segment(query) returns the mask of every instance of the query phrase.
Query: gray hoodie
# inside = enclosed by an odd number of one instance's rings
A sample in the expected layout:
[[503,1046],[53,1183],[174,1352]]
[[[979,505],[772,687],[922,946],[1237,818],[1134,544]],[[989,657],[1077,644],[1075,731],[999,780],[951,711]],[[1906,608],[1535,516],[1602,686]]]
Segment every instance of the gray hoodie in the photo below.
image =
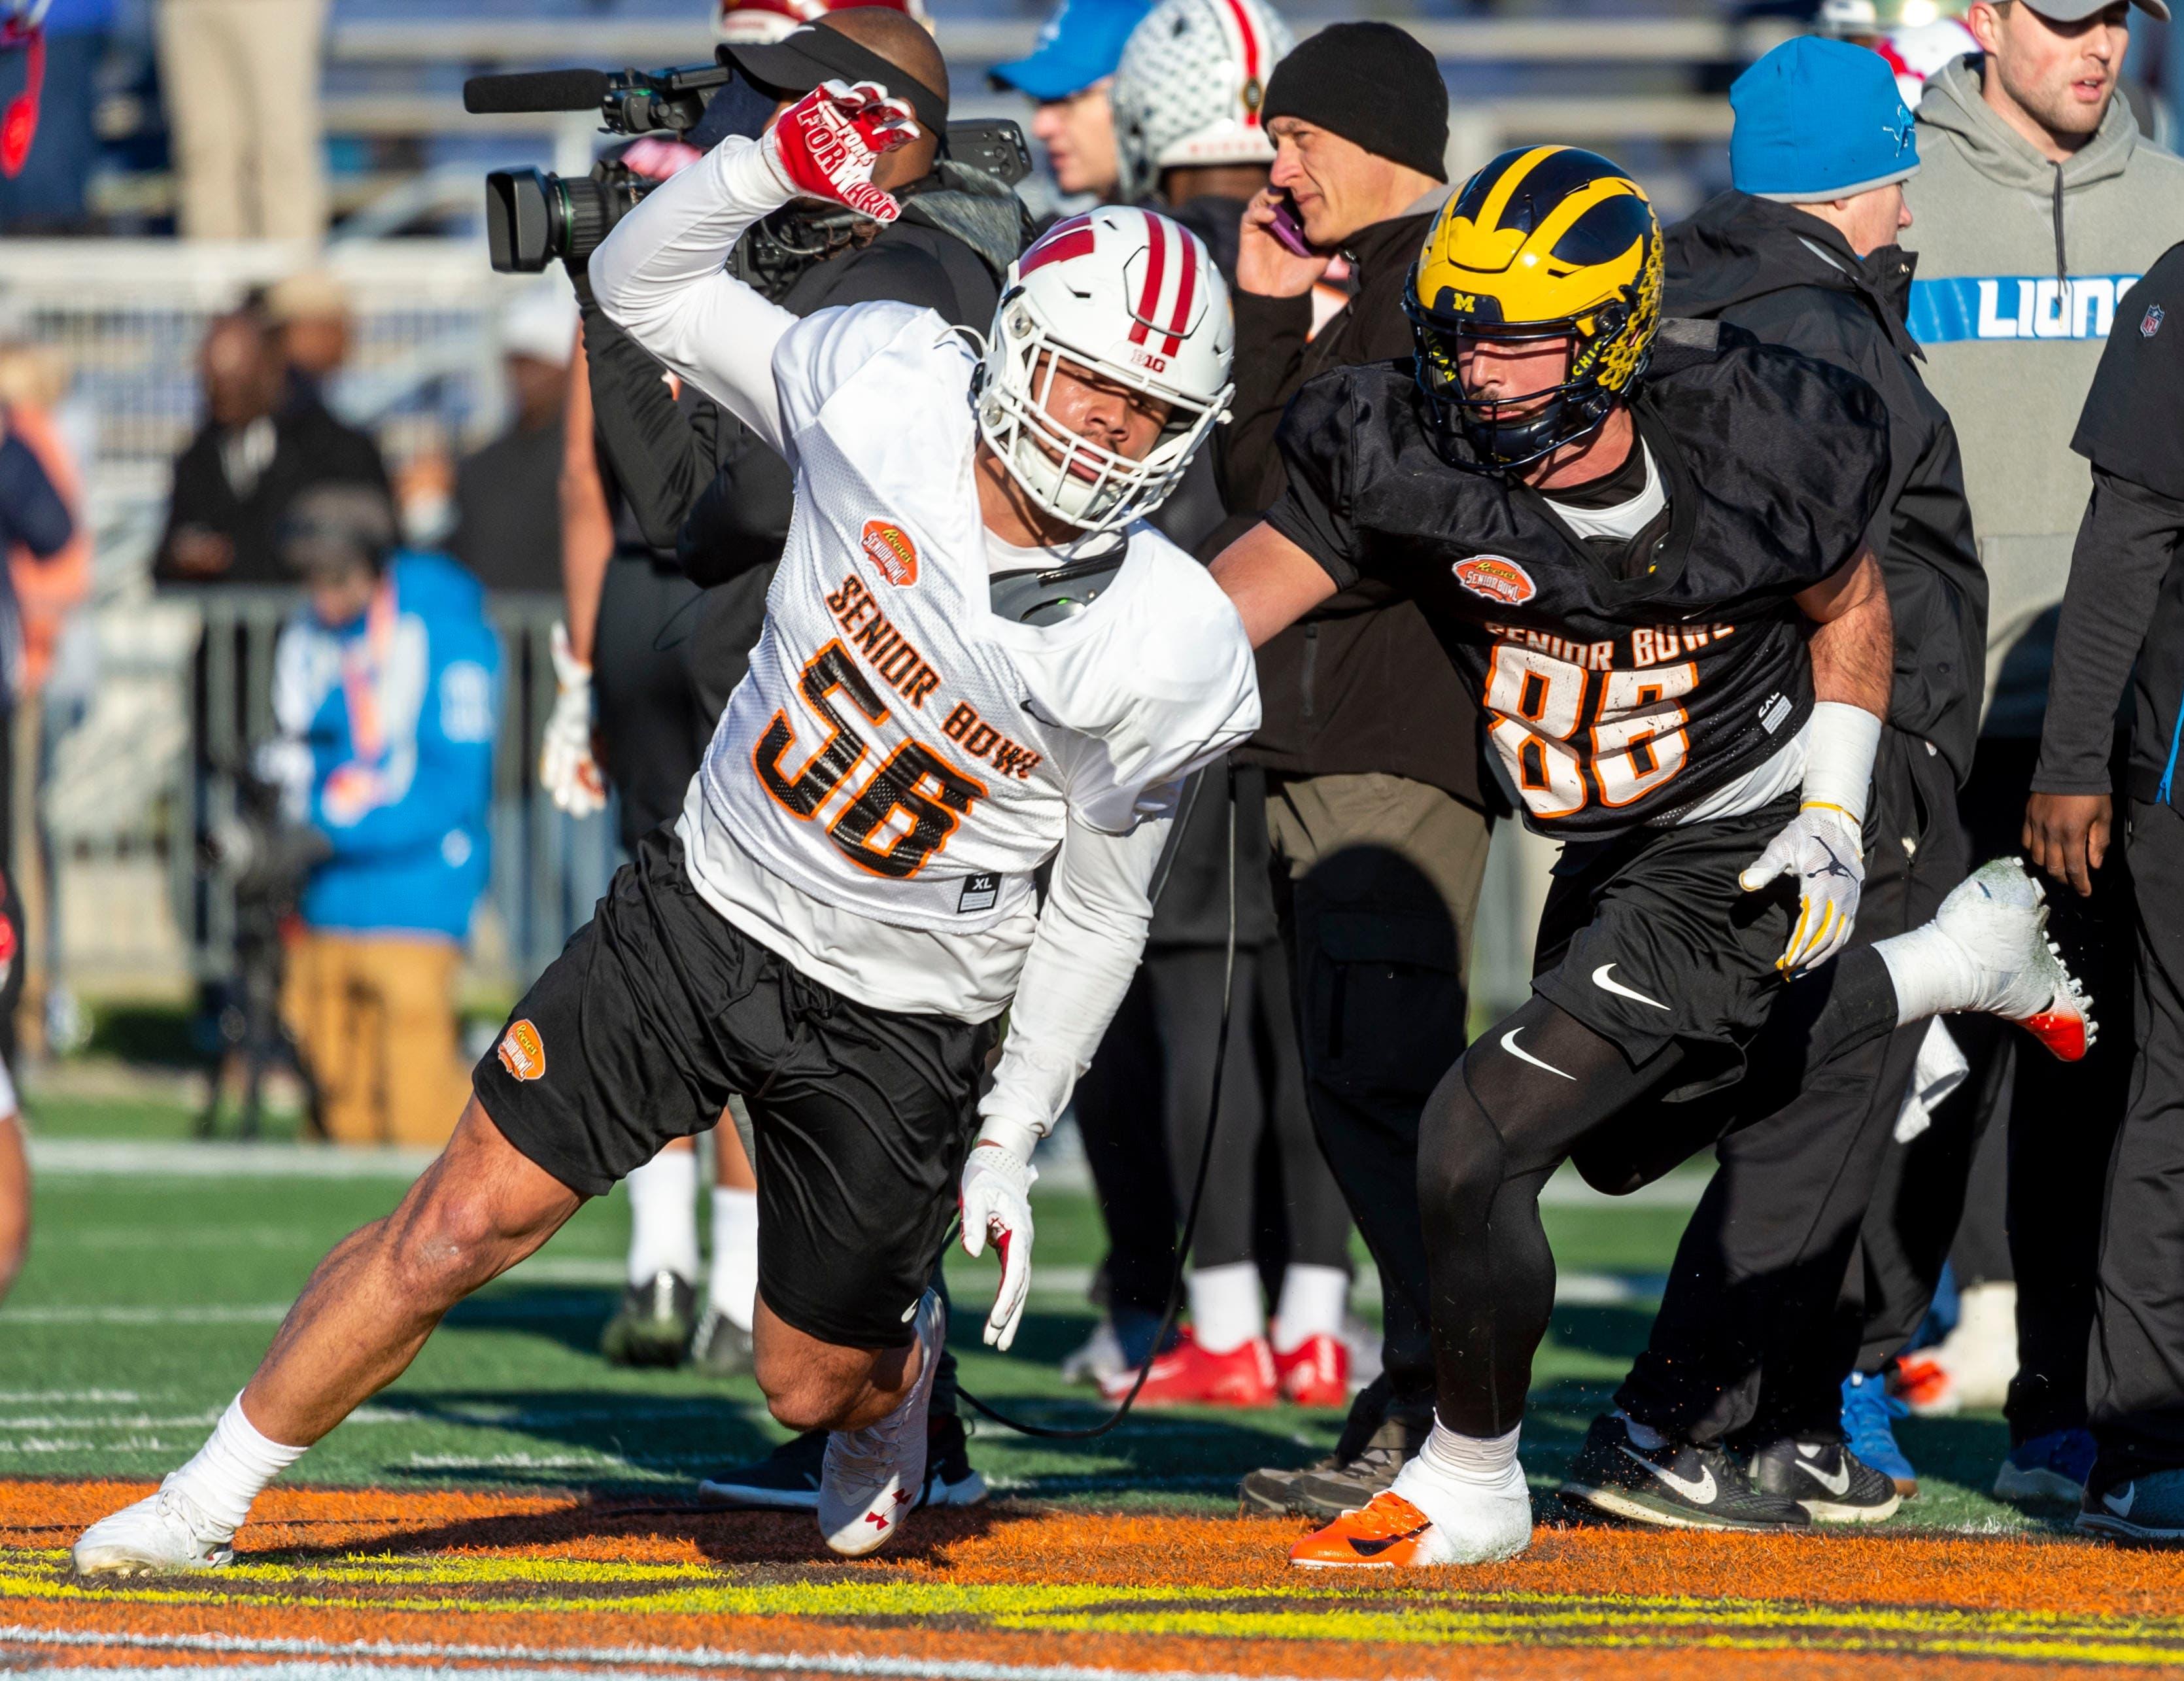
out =
[[1949,411],[1961,445],[1965,488],[1991,590],[1984,734],[2038,738],[2056,616],[2090,484],[2087,464],[2070,451],[2070,441],[2112,322],[2136,326],[2120,299],[2157,256],[2184,235],[2184,162],[2142,138],[2123,99],[2113,99],[2098,132],[2063,165],[2052,165],[1983,102],[1977,54],[1952,62],[1928,80],[1916,116],[1921,170],[1904,185],[1915,221],[1901,243],[1919,254],[1909,314],[1910,330],[1927,352],[1926,383]]

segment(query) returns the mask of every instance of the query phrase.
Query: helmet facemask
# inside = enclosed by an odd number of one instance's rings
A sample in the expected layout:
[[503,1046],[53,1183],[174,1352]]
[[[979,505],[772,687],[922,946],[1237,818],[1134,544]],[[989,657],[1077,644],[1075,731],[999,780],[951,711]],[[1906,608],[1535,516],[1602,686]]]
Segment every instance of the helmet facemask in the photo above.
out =
[[[1050,332],[1020,288],[1002,299],[972,395],[981,436],[1034,503],[1056,519],[1089,533],[1112,531],[1152,513],[1171,495],[1211,428],[1225,416],[1231,387],[1224,385],[1212,402],[1192,398],[1140,372],[1061,341]],[[1082,437],[1056,419],[1048,406],[1056,375],[1064,360],[1086,373],[1149,395],[1169,405],[1167,422],[1144,458],[1133,460]]]

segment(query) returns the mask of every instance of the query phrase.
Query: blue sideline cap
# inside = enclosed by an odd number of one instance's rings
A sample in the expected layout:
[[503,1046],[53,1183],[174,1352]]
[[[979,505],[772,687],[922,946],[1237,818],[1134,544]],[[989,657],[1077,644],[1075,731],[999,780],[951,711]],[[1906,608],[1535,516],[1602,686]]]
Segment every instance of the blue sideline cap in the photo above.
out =
[[1129,35],[1150,9],[1150,0],[1061,0],[1041,31],[1033,52],[1025,58],[994,66],[989,74],[995,85],[1015,89],[1039,102],[1067,98],[1116,72]]
[[1772,49],[1736,80],[1729,96],[1736,118],[1730,148],[1733,183],[1739,191],[1782,203],[1809,203],[1842,198],[1907,179],[1919,168],[1912,114],[1903,103],[1891,68],[1876,52],[1845,42],[1802,36]]

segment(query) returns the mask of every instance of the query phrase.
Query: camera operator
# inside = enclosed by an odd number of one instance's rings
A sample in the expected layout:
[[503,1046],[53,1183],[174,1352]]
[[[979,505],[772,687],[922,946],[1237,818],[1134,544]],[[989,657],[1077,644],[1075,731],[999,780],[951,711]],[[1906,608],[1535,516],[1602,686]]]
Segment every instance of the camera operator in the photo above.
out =
[[292,947],[282,1002],[321,1097],[326,1133],[340,1144],[444,1143],[468,1079],[457,1043],[454,985],[472,913],[486,884],[501,655],[476,580],[443,555],[395,551],[394,511],[379,486],[337,483],[315,487],[296,498],[281,527],[281,558],[304,580],[307,602],[284,626],[275,650],[273,704],[281,737],[261,758],[285,788],[287,816],[324,837],[323,856],[308,872],[298,906],[304,930]]
[[[738,421],[694,392],[670,393],[659,366],[599,310],[580,282],[589,393],[600,465],[619,501],[616,558],[608,564],[598,613],[599,719],[606,771],[622,795],[624,844],[676,815],[725,700],[744,673],[793,505],[787,465]],[[955,325],[984,327],[1028,229],[1019,200],[1003,180],[937,154],[947,114],[946,67],[929,33],[900,9],[872,5],[837,11],[773,42],[728,45],[738,75],[761,94],[749,132],[823,81],[883,79],[912,102],[926,136],[883,160],[878,181],[903,202],[903,216],[884,227],[827,204],[790,204],[747,234],[734,260],[752,285],[797,316],[861,301],[890,300],[930,307]],[[630,1176],[632,1224],[629,1292],[608,1333],[608,1350],[644,1349],[662,1360],[691,1335],[697,1258],[695,1153],[673,1148]],[[756,1231],[733,1131],[719,1137],[729,1181],[716,1193],[712,1298],[694,1346],[702,1364],[725,1370],[747,1346]],[[809,1507],[816,1499],[824,1432],[794,1442],[768,1461],[720,1473],[708,1493],[734,1504]],[[953,1409],[951,1360],[936,1387],[926,1504],[963,1503],[983,1497]],[[647,137],[622,155],[681,165],[699,154],[696,146]],[[702,144],[744,128],[725,95],[688,137]]]

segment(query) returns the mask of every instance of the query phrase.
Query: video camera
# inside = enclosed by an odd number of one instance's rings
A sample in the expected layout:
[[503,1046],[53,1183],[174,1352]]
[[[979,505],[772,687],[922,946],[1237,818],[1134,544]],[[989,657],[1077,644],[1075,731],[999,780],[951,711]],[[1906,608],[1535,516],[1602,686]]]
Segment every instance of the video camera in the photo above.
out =
[[[739,72],[723,46],[711,64],[655,70],[576,69],[471,77],[464,86],[465,110],[473,114],[599,110],[604,130],[632,137],[664,133],[703,148],[729,135],[758,136],[773,114],[778,100]],[[501,272],[539,272],[554,260],[584,260],[658,179],[610,159],[589,176],[571,178],[535,169],[493,171],[487,176],[486,221],[491,265]],[[1013,187],[1031,173],[1028,149],[1017,124],[1006,120],[950,122],[942,141],[942,154]]]

